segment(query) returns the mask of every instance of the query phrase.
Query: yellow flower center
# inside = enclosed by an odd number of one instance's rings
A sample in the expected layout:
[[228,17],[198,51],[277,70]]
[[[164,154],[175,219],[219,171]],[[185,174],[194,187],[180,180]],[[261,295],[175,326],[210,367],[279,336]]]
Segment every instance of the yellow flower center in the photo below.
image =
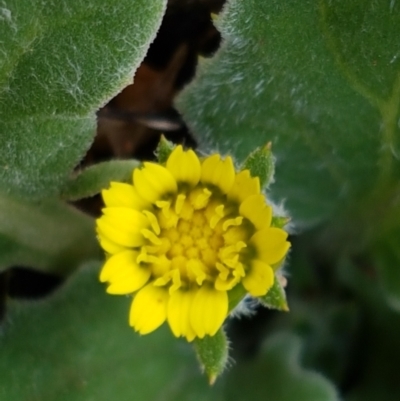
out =
[[253,226],[245,219],[239,215],[238,206],[232,203],[227,207],[226,197],[217,193],[213,194],[210,190],[200,185],[184,194],[180,193],[171,200],[157,201],[154,213],[146,212],[153,230],[143,229],[143,235],[148,239],[148,244],[142,246],[138,258],[138,263],[146,263],[150,267],[157,286],[163,286],[168,285],[171,293],[181,287],[200,286],[206,281],[213,283],[216,289],[224,291],[231,289],[245,276],[243,261],[246,242],[255,231]]

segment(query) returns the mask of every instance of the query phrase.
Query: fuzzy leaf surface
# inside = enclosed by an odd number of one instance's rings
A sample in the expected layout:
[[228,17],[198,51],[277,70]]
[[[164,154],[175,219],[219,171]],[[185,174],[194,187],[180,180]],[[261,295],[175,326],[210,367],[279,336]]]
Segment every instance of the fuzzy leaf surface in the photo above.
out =
[[101,190],[107,188],[110,184],[111,181],[126,182],[132,181],[132,172],[139,164],[139,162],[134,160],[114,160],[106,162],[98,163],[83,170],[66,182],[65,186],[62,190],[62,198],[70,201],[93,196],[101,192]]
[[74,270],[85,260],[97,260],[103,256],[95,237],[95,229],[93,219],[73,208],[57,200],[49,200],[38,202],[30,202],[1,195],[0,200],[0,272],[12,266],[23,266],[57,274],[66,274]]
[[309,225],[330,217],[346,208],[355,207],[377,188],[386,189],[399,177],[400,131],[399,121],[400,111],[400,3],[395,1],[313,0],[298,1],[294,0],[251,0],[247,1],[231,0],[217,24],[224,38],[223,46],[213,59],[204,61],[199,71],[197,80],[182,94],[178,104],[188,124],[204,141],[225,152],[234,153],[241,161],[256,147],[271,141],[277,161],[273,196],[277,201],[285,200],[285,205],[297,222]]
[[301,348],[301,342],[296,336],[285,334],[277,334],[267,340],[261,354],[255,359],[239,364],[233,368],[227,383],[228,399],[248,399],[254,401],[296,401],[300,400],[315,401],[340,401],[333,385],[319,374],[305,369],[300,364],[299,359]]
[[391,307],[398,312],[400,312],[400,246],[399,248],[400,240],[400,231],[392,232],[383,239],[375,248],[375,262],[382,289],[386,297],[386,300]]
[[288,312],[289,311],[289,307],[287,302],[285,290],[283,286],[280,281],[279,276],[275,275],[275,277],[273,285],[267,293],[267,294],[259,298],[259,299],[263,305],[271,309],[276,309],[276,310]]
[[128,316],[131,297],[109,297],[97,279],[95,269],[81,269],[53,298],[30,304],[10,303],[8,312],[13,316],[12,325],[6,326],[0,340],[0,399],[26,401],[35,399],[43,401],[86,401],[90,399],[98,401],[117,399],[121,401],[142,400],[188,401],[220,400],[221,389],[217,384],[211,389],[200,371],[191,346],[174,338],[166,327],[150,335],[141,337],[128,326]]
[[213,336],[206,336],[202,339],[196,339],[194,343],[196,353],[203,370],[208,376],[210,384],[214,384],[216,379],[223,372],[226,367],[228,359],[229,345],[225,332],[221,329]]
[[91,143],[95,130],[95,111],[132,80],[134,72],[145,55],[149,45],[154,38],[164,13],[166,1],[124,0],[116,2],[109,0],[69,1],[7,0],[2,2],[0,11],[0,190],[6,193],[32,198],[42,198],[57,193],[70,172],[83,156]]

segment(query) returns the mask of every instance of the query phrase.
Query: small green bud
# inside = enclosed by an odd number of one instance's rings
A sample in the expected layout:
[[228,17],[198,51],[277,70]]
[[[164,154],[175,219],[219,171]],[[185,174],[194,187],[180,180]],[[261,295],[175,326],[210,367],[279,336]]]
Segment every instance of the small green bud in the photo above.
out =
[[166,139],[164,135],[161,135],[160,141],[155,152],[155,154],[158,160],[158,162],[163,164],[165,163],[175,147],[175,145],[171,142]]
[[259,177],[261,188],[266,188],[271,182],[273,177],[275,161],[271,149],[271,141],[267,145],[258,148],[249,155],[245,161],[242,167],[244,169],[248,169],[252,177]]
[[273,285],[266,295],[258,298],[263,305],[271,309],[276,309],[276,310],[288,312],[289,308],[287,303],[285,290],[284,289],[284,285],[286,284],[286,280],[283,276],[275,275],[275,279]]
[[194,342],[195,349],[200,363],[208,377],[210,386],[214,384],[217,378],[223,371],[227,363],[229,346],[225,332],[221,329],[213,336],[208,336],[208,335],[201,339],[197,338]]
[[285,227],[289,222],[290,220],[290,218],[285,216],[273,216],[272,219],[271,225],[272,227],[281,228]]

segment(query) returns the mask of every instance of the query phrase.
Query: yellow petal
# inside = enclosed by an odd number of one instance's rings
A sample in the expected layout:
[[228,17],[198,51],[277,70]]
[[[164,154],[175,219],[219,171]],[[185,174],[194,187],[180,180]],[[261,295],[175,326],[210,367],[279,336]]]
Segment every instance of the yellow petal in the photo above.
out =
[[118,279],[119,276],[123,275],[130,270],[131,263],[134,263],[136,266],[136,260],[138,253],[137,251],[127,250],[119,253],[108,258],[102,268],[100,272],[99,280],[102,282],[110,282],[114,279]]
[[158,277],[162,276],[168,272],[170,270],[171,266],[171,260],[164,255],[166,254],[161,254],[152,264],[151,269],[154,276],[154,277]]
[[211,198],[212,192],[206,188],[196,187],[198,188],[196,188],[190,192],[189,199],[194,209],[197,210],[201,209],[207,206],[210,196]]
[[152,244],[157,245],[162,245],[162,240],[150,230],[146,229],[142,229],[141,232],[144,238],[148,239]]
[[224,240],[226,245],[236,244],[236,243],[241,241],[246,242],[248,241],[250,235],[247,229],[241,226],[232,226],[227,229],[227,231],[223,235]]
[[258,177],[251,177],[249,170],[244,170],[236,174],[233,186],[227,195],[229,200],[233,200],[239,203],[243,202],[243,200],[252,195],[260,194],[260,183]]
[[241,216],[236,216],[238,217],[225,220],[222,226],[223,231],[227,231],[229,227],[236,226],[240,226],[243,220],[243,217]]
[[153,230],[155,233],[155,234],[159,235],[161,230],[159,224],[157,217],[152,213],[148,211],[145,210],[141,213],[147,217]]
[[267,205],[265,199],[265,198],[262,194],[250,196],[244,200],[241,204],[239,208],[239,214],[246,218],[254,225],[257,230],[261,230],[270,226],[272,219],[272,210],[271,206]]
[[117,182],[110,182],[110,189],[106,189],[102,191],[102,197],[106,206],[109,207],[123,207],[132,208],[138,210],[142,210],[148,208],[150,205],[150,203],[141,197],[133,186],[128,184]]
[[167,315],[167,306],[169,297],[167,289],[163,287],[157,287],[150,283],[141,289],[135,296],[131,306],[129,323],[135,330],[141,334],[147,334],[155,330],[165,322]]
[[219,275],[216,279],[214,284],[215,288],[216,289],[220,291],[228,291],[232,289],[240,280],[240,277],[231,277],[228,279],[222,279]]
[[168,303],[167,313],[168,317],[168,323],[173,333],[176,337],[185,336],[190,342],[195,338],[195,334],[190,324],[190,311],[193,300],[196,294],[196,290],[183,290],[179,289],[179,290],[173,292],[170,296]]
[[144,239],[141,230],[150,226],[148,218],[138,211],[128,208],[107,207],[103,209],[103,216],[96,220],[98,230],[104,236],[118,245],[121,245],[127,247],[136,247],[144,244]]
[[195,297],[194,297],[190,312],[190,323],[197,337],[202,338],[206,335],[213,336],[219,329],[227,316],[228,310],[228,296],[226,291],[219,291],[209,286],[202,286],[198,291]]
[[216,154],[206,158],[203,162],[201,168],[201,182],[205,184],[210,184],[216,186],[224,193],[228,193],[231,189],[233,185],[235,178],[235,172],[232,159],[231,157],[226,157],[225,160],[222,160],[219,154]]
[[126,250],[126,247],[117,244],[111,240],[106,236],[102,234],[101,230],[97,229],[98,238],[100,245],[107,253],[112,254],[113,254]]
[[201,285],[207,277],[206,272],[206,267],[202,261],[198,259],[191,259],[186,262],[186,267],[191,277],[195,279],[198,285]]
[[177,183],[170,171],[161,165],[154,163],[144,163],[144,168],[140,169],[135,169],[133,174],[134,186],[141,197],[148,201],[153,203],[158,200],[161,200],[166,194],[176,193],[177,189]]
[[178,183],[184,183],[188,184],[193,187],[197,185],[200,179],[201,173],[201,165],[199,160],[197,156],[193,150],[184,151],[181,145],[178,145],[173,151],[169,157],[166,164],[167,169],[171,172],[173,176]]
[[175,213],[179,215],[181,212],[184,205],[186,199],[186,195],[182,194],[179,194],[176,199],[175,204]]
[[250,238],[250,243],[255,246],[257,254],[257,259],[258,259],[270,265],[272,265],[283,259],[287,252],[290,247],[290,243],[286,241],[288,234],[283,230],[278,228],[270,227],[257,232]]
[[254,260],[251,264],[251,266],[245,277],[242,280],[243,285],[248,292],[253,296],[261,296],[265,295],[272,286],[274,282],[274,274],[272,268],[267,264],[263,262],[258,260]]
[[122,231],[111,222],[103,216],[96,220],[97,227],[97,231],[100,233],[102,238],[110,241],[121,247],[130,248],[140,246],[144,244],[145,240],[141,233],[135,233],[137,234]]
[[113,221],[114,225],[122,230],[131,231],[133,228],[135,232],[150,226],[150,221],[145,215],[138,211],[130,208],[116,207],[107,207],[102,210],[104,217],[107,217],[107,220]]
[[128,250],[112,256],[107,260],[100,273],[100,281],[104,282],[108,281],[111,285],[107,288],[107,292],[111,294],[128,294],[136,291],[145,285],[149,278],[151,273],[149,269],[144,267],[140,267],[136,262],[138,252]]

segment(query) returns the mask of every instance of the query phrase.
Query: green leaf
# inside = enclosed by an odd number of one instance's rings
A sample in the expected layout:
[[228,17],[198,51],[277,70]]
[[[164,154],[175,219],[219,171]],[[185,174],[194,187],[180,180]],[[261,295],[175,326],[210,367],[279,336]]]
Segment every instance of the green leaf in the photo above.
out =
[[242,1],[231,0],[218,23],[224,39],[223,46],[212,60],[203,62],[197,75],[198,79],[182,95],[178,103],[181,111],[194,132],[225,152],[232,152],[242,160],[256,147],[271,141],[277,163],[272,195],[276,199],[285,199],[285,205],[296,220],[310,224],[329,217],[346,208],[356,209],[373,192],[384,193],[399,176],[400,112],[400,3],[351,0],[328,1],[324,0],[273,0],[269,1],[257,0]]
[[214,384],[217,378],[225,370],[228,359],[228,351],[229,347],[226,335],[222,328],[213,336],[208,336],[208,335],[201,339],[197,338],[194,343],[196,352],[202,368],[208,376],[210,384]]
[[400,237],[399,233],[391,232],[386,238],[375,247],[375,252],[374,257],[380,280],[387,302],[392,308],[398,312],[400,312],[400,250],[399,246]]
[[1,195],[0,200],[0,271],[16,265],[31,267],[40,270],[61,274],[66,274],[77,268],[83,261],[93,259],[101,259],[101,253],[95,235],[94,221],[79,211],[56,200],[50,200],[34,203],[24,201]]
[[143,400],[194,401],[221,400],[221,388],[218,384],[210,389],[199,368],[190,344],[173,337],[166,327],[142,338],[128,326],[128,315],[131,298],[106,295],[104,287],[98,282],[97,273],[91,269],[84,269],[76,275],[51,299],[30,304],[10,302],[9,312],[12,317],[12,324],[5,327],[0,340],[1,399],[8,400],[73,401],[109,401],[115,399],[122,401]]
[[289,309],[286,298],[286,294],[284,288],[281,283],[279,276],[275,275],[274,283],[273,285],[266,295],[258,298],[263,305],[271,309],[276,309],[282,311],[289,311]]
[[260,401],[297,401],[301,400],[314,401],[338,401],[339,398],[332,384],[317,373],[306,370],[299,363],[301,344],[298,338],[287,334],[277,334],[267,340],[261,354],[254,360],[244,361],[233,368],[226,384],[228,399]]
[[84,155],[94,136],[96,122],[95,111],[104,104],[123,87],[130,83],[134,72],[145,55],[150,43],[154,38],[165,10],[166,0],[121,0],[117,2],[110,0],[73,0],[66,2],[51,0],[40,1],[13,0],[5,2],[0,10],[1,60],[0,65],[0,190],[7,193],[28,197],[41,198],[58,193],[69,173]]
[[134,160],[114,160],[111,161],[100,163],[89,167],[79,172],[67,182],[62,190],[61,197],[69,201],[93,196],[101,192],[101,190],[107,188],[111,181],[127,182],[132,180],[132,172],[139,164],[139,162]]
[[370,275],[368,270],[371,262],[369,258],[363,261],[357,261],[357,265],[347,260],[342,260],[340,268],[341,277],[347,285],[346,291],[350,290],[353,294],[357,294],[358,302],[363,308],[361,333],[362,337],[356,340],[359,345],[358,358],[354,361],[359,367],[357,376],[346,396],[347,401],[374,401],[378,399],[393,401],[399,400],[400,392],[398,373],[398,362],[400,358],[399,340],[400,336],[400,315],[397,310],[389,307],[384,293],[376,290],[377,282],[376,277]]

